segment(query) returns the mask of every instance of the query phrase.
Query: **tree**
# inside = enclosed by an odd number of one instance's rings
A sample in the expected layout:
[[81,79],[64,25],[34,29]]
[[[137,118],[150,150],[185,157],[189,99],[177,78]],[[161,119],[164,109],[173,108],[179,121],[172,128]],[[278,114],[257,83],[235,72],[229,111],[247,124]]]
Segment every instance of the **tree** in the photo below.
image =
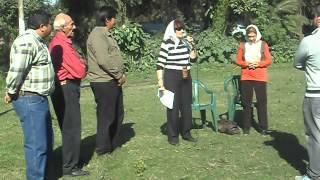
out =
[[19,22],[18,20],[19,24],[19,34],[21,34],[25,31],[25,27],[24,14],[23,4],[23,0],[18,0],[18,6],[19,16],[18,14],[19,18]]
[[[0,0],[0,30],[2,35],[1,35],[4,40],[4,44],[0,48],[0,66],[5,69],[7,68],[9,61],[8,62],[9,56],[9,49],[12,42],[18,34],[19,25],[18,6],[18,1],[6,0]],[[47,4],[45,0],[26,0],[22,3],[21,4],[22,0],[18,0],[20,4],[23,5],[23,9],[20,5],[20,10],[24,10],[23,15],[24,13],[25,17],[29,17],[32,12],[36,9],[46,9],[50,12],[53,8],[53,7]],[[20,27],[24,29],[22,25]]]

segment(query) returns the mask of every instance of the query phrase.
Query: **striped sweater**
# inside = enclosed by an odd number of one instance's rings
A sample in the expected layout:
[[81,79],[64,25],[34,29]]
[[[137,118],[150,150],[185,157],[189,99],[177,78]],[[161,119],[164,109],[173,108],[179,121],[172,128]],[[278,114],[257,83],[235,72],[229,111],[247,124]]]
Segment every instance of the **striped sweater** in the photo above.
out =
[[191,69],[190,56],[190,51],[187,45],[183,42],[181,40],[175,49],[175,42],[169,39],[163,42],[162,42],[160,51],[158,59],[156,64],[157,66],[157,70],[166,68],[167,69],[182,70],[184,66],[188,68],[186,69]]

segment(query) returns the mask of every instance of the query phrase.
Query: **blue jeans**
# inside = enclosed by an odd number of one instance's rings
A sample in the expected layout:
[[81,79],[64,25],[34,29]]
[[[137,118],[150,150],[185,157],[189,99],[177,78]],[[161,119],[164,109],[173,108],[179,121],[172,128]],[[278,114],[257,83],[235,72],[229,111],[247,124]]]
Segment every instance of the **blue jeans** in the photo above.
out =
[[41,180],[45,179],[45,171],[47,160],[48,155],[52,152],[53,138],[53,133],[52,128],[51,119],[47,97],[40,96],[36,95],[30,96],[20,96],[17,100],[13,101],[13,106],[18,116],[19,116],[24,135],[24,146],[26,166],[26,175],[28,180]]

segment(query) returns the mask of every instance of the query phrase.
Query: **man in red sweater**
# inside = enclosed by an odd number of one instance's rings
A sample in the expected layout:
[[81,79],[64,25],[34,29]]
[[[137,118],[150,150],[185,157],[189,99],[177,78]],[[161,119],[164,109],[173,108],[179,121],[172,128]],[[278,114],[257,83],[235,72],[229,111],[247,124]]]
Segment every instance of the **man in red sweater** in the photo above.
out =
[[54,23],[54,28],[56,33],[49,45],[49,47],[56,75],[56,89],[51,98],[62,134],[62,146],[63,168],[63,175],[76,176],[81,176],[88,175],[89,173],[80,169],[79,165],[80,149],[81,133],[80,98],[80,87],[81,79],[86,76],[86,64],[84,59],[82,59],[73,46],[71,39],[74,35],[75,24],[71,17],[65,14],[61,13],[56,16]]

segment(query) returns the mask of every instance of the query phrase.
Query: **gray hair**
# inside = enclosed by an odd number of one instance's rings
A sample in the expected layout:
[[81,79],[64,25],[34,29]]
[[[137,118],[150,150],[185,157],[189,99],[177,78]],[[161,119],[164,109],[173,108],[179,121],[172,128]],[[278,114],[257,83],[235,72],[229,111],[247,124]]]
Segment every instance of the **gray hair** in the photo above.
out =
[[55,20],[53,24],[54,30],[59,30],[63,28],[66,24],[66,23],[65,19],[62,18],[60,19]]
[[70,18],[70,19],[72,18],[68,15],[63,13],[60,13],[55,17],[53,25],[55,31],[56,30],[60,30],[66,26],[67,24],[66,19]]

